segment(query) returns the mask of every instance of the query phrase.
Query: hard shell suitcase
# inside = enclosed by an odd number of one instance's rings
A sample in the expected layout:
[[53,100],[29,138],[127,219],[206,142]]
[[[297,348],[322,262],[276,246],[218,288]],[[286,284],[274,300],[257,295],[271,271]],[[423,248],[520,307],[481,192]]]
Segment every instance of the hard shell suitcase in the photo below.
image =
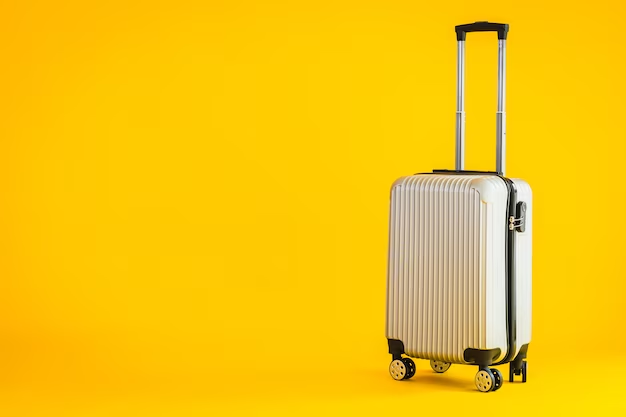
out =
[[[485,22],[456,26],[458,46],[456,138],[456,170],[441,170],[398,178],[391,187],[390,207],[386,334],[392,361],[389,368],[391,376],[397,380],[410,379],[416,372],[412,358],[428,359],[435,372],[444,373],[452,363],[478,365],[475,383],[480,392],[494,391],[502,387],[503,377],[494,366],[509,363],[509,381],[521,374],[524,383],[527,377],[526,357],[531,336],[532,193],[529,185],[521,179],[505,178],[505,62],[508,25]],[[464,107],[465,38],[467,32],[492,31],[499,33],[496,172],[464,171],[465,112]]]

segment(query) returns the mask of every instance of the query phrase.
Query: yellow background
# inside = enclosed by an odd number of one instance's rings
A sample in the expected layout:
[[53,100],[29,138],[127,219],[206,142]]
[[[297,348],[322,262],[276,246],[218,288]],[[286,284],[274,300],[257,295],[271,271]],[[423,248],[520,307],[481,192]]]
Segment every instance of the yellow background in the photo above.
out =
[[[0,11],[0,416],[111,415],[348,414],[490,412],[504,407],[518,413],[624,411],[626,284],[623,235],[626,71],[623,4],[619,1],[477,1],[113,1],[4,1]],[[446,375],[433,375],[425,361],[418,362],[417,376],[406,384],[390,380],[384,331],[386,255],[389,187],[397,177],[432,168],[453,168],[456,48],[453,25],[480,20],[510,22],[508,50],[508,176],[525,178],[534,188],[534,316],[528,384],[507,384],[498,393],[480,394],[474,389],[474,367],[453,366]],[[471,34],[467,46],[468,169],[492,169],[494,165],[496,40],[494,34]]]

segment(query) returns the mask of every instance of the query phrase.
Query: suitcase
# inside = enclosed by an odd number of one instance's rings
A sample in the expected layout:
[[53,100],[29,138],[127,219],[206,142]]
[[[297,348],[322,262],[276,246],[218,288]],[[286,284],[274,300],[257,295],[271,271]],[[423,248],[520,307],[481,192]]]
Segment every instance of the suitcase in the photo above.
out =
[[[520,375],[523,383],[527,378],[527,355],[531,334],[532,195],[530,186],[524,180],[505,178],[505,71],[506,41],[509,28],[507,24],[478,22],[456,27],[458,46],[456,134],[456,170],[440,170],[401,177],[391,187],[387,287],[386,335],[392,360],[389,370],[393,380],[407,380],[416,373],[413,358],[428,359],[434,372],[443,373],[453,364],[478,365],[475,384],[481,392],[497,391],[503,384],[503,375],[494,366],[509,363],[509,381],[513,382],[515,375]],[[493,31],[498,33],[498,93],[496,149],[496,171],[464,171],[464,147],[465,125],[464,96],[465,39],[468,32]]]

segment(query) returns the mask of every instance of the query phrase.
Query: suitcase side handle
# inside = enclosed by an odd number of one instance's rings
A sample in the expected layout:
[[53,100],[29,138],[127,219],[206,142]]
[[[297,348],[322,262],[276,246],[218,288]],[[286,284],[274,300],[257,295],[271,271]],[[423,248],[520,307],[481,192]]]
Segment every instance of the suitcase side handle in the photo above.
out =
[[508,24],[484,22],[477,22],[470,24],[455,26],[458,47],[457,54],[457,100],[456,123],[456,149],[455,168],[459,171],[464,170],[465,148],[465,41],[467,32],[492,31],[498,32],[498,84],[496,122],[496,171],[503,176],[505,175],[506,133],[506,113],[505,109],[506,91],[506,44],[509,28]]

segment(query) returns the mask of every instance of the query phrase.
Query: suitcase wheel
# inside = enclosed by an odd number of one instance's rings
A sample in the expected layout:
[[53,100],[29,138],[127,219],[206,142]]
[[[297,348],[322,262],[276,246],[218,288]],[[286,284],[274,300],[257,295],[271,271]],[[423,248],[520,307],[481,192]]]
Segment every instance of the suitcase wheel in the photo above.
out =
[[415,375],[416,369],[415,364],[413,360],[409,358],[400,358],[392,361],[389,368],[389,372],[394,380],[402,380],[409,379]]
[[479,370],[475,377],[475,382],[477,389],[481,392],[487,392],[495,390],[496,378],[491,369],[486,368]]
[[394,380],[403,380],[407,374],[407,367],[402,359],[397,359],[392,361],[389,367],[390,374]]
[[404,363],[407,368],[407,373],[404,378],[404,379],[408,379],[412,378],[415,374],[416,370],[415,364],[413,360],[409,358],[402,358],[403,363]]
[[433,370],[438,373],[443,373],[447,371],[450,367],[451,363],[440,361],[433,360],[431,358],[430,362],[430,365]]
[[497,369],[496,368],[492,368],[490,369],[494,376],[495,382],[494,386],[492,390],[492,391],[496,391],[502,387],[503,380],[503,376],[501,372]]

